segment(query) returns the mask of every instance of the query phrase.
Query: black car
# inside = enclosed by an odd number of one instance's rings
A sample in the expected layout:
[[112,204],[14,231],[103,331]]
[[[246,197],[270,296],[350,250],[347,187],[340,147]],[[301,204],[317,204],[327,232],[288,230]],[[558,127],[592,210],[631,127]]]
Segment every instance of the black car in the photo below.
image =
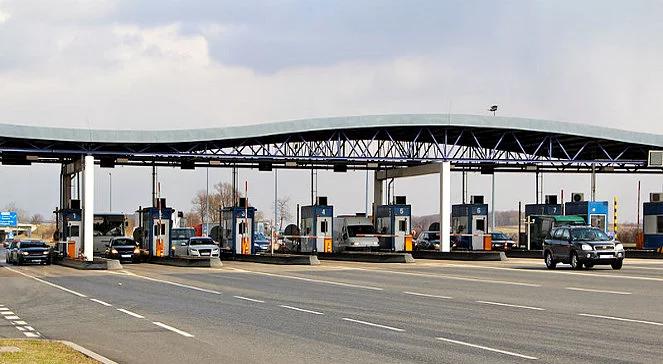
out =
[[50,265],[51,263],[51,249],[49,245],[42,241],[19,241],[10,249],[9,256],[9,261],[15,265],[22,265],[28,263],[36,263]]
[[106,258],[111,259],[116,259],[122,262],[139,262],[141,257],[141,251],[138,243],[133,239],[125,237],[114,237],[108,242],[105,254]]
[[548,269],[554,269],[557,263],[566,263],[571,265],[573,269],[591,268],[595,265],[611,265],[613,269],[621,269],[625,255],[624,248],[622,244],[608,236],[603,230],[589,226],[566,226],[553,229],[544,241],[543,250],[543,255],[545,263]]

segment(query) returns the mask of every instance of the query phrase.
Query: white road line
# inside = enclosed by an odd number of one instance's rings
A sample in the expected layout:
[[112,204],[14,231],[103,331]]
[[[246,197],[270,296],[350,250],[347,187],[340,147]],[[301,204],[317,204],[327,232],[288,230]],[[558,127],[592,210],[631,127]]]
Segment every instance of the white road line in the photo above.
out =
[[466,281],[477,282],[491,284],[497,284],[512,285],[530,287],[541,287],[541,285],[539,284],[520,282],[510,281],[496,280],[472,277],[464,277],[452,275],[442,274],[432,274],[409,272],[393,271],[381,269],[370,269],[358,268],[358,270],[362,270],[376,272],[383,272],[387,273],[407,275],[436,278]]
[[342,320],[346,321],[365,325],[389,330],[399,332],[404,332],[405,330],[404,329],[378,324],[365,321],[357,320],[349,318],[342,318]]
[[17,325],[27,325],[27,322],[20,320],[22,321],[13,321],[12,324]]
[[256,274],[274,277],[305,281],[310,282],[327,284],[345,287],[364,289],[378,291],[383,291],[384,289],[380,287],[360,285],[341,282],[299,277],[297,276],[285,275],[256,271],[244,270],[240,270],[232,269],[239,272],[243,272]]
[[23,332],[24,335],[29,338],[35,338],[39,337],[39,335],[33,332]]
[[538,360],[538,357],[529,356],[517,353],[488,347],[469,343],[456,340],[449,339],[441,337],[438,337],[437,340],[465,346],[481,349],[488,351],[499,353],[507,355],[521,358],[531,360]]
[[20,326],[16,326],[16,328],[20,331],[26,331],[26,329]]
[[266,301],[254,299],[241,296],[233,296],[234,298],[247,301],[259,303],[263,303]]
[[117,310],[124,313],[129,315],[140,319],[144,319],[144,316],[138,314],[128,310],[119,308]]
[[14,315],[15,313],[11,311],[8,311],[4,312],[0,312],[1,315]]
[[90,298],[90,301],[92,301],[108,307],[112,307],[112,305],[108,303],[94,298]]
[[565,287],[566,290],[581,291],[587,292],[602,293],[610,294],[625,295],[629,295],[633,294],[631,292],[615,291],[603,290],[591,289],[575,287]]
[[486,304],[490,305],[503,306],[508,307],[525,309],[541,311],[545,311],[545,309],[543,308],[528,306],[509,304],[496,302],[488,301],[475,301],[478,303]]
[[221,295],[222,293],[218,291],[213,290],[199,287],[180,283],[158,279],[129,272],[125,273],[120,272],[106,271],[106,273],[136,277],[151,281],[157,282],[161,283],[189,289],[198,291],[217,295]]
[[176,333],[183,336],[191,338],[195,336],[191,334],[173,327],[162,323],[160,322],[153,322],[153,324],[168,330]]
[[30,331],[35,331],[33,327],[29,326],[25,326],[24,328]]
[[11,271],[32,279],[50,286],[61,290],[75,295],[79,297],[87,298],[87,296],[83,294],[69,289],[50,282],[44,280],[24,273],[22,272],[5,266],[4,268],[5,268]]
[[20,317],[18,316],[6,316],[4,317],[8,320],[20,320]]
[[430,298],[449,299],[453,299],[452,297],[446,296],[437,295],[420,293],[407,291],[403,291],[402,293],[409,295],[424,297]]
[[4,311],[9,310],[8,308],[4,307],[0,307],[0,311]]
[[324,315],[324,313],[315,311],[309,310],[304,309],[286,305],[280,305],[280,307],[292,310],[308,313],[318,315]]
[[582,314],[577,314],[580,316],[605,319],[619,321],[637,323],[652,325],[657,326],[663,326],[663,323],[657,322],[639,320],[623,318],[607,316],[588,314],[580,313]]

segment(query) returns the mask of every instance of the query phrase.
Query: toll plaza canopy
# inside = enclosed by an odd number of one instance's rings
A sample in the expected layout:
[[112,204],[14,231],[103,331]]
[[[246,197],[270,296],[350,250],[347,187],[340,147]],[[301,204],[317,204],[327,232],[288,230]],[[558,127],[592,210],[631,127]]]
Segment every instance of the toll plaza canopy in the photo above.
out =
[[125,165],[168,165],[191,169],[196,166],[280,168],[353,169],[380,169],[448,161],[456,168],[487,168],[508,171],[535,170],[550,171],[584,171],[597,168],[602,172],[661,172],[661,166],[649,163],[650,151],[663,150],[663,135],[635,132],[582,124],[522,118],[450,114],[403,114],[317,118],[229,127],[174,130],[102,130],[43,127],[0,124],[0,151],[3,165],[24,165],[38,162],[51,163],[67,163],[84,155],[92,155],[102,166]]

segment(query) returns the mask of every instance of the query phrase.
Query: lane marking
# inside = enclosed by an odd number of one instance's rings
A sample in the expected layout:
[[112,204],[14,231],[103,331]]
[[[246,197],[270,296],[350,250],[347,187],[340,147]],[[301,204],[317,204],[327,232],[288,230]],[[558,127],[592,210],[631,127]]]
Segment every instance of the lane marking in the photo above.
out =
[[599,318],[618,321],[637,323],[652,325],[657,326],[663,326],[663,323],[648,321],[632,319],[623,318],[608,316],[581,313],[577,315],[581,316],[595,318]]
[[26,330],[25,328],[20,326],[16,326],[16,328],[20,331],[26,331]]
[[189,333],[173,327],[160,322],[153,322],[153,324],[168,330],[176,333],[185,337],[191,338],[195,336]]
[[39,337],[39,335],[33,332],[23,332],[24,335],[29,338],[35,338]]
[[265,303],[265,301],[256,299],[249,298],[241,296],[233,296],[234,298],[247,301],[259,303]]
[[18,316],[6,316],[4,317],[8,320],[20,320],[20,317]]
[[663,267],[646,267],[629,265],[625,265],[626,268],[635,269],[652,270],[663,270]]
[[378,291],[383,291],[384,289],[380,287],[360,285],[341,282],[324,280],[317,279],[307,278],[296,276],[276,274],[264,272],[257,271],[253,271],[241,269],[232,269],[241,272],[263,275],[273,277],[290,279],[310,282],[327,284],[345,287],[364,289]]
[[526,309],[533,310],[541,311],[545,311],[545,309],[543,308],[528,306],[509,304],[496,302],[488,301],[475,301],[478,303],[486,304],[490,305],[501,306],[516,308]]
[[453,299],[452,297],[446,296],[437,295],[421,293],[406,291],[401,292],[404,294],[416,296],[431,298],[448,299]]
[[31,326],[25,326],[24,328],[30,331],[35,331],[33,327]]
[[141,275],[130,272],[123,273],[121,272],[106,271],[106,273],[135,277],[141,278],[147,280],[165,284],[176,286],[181,288],[185,288],[198,291],[217,295],[221,295],[222,293],[218,291],[199,287],[180,283],[159,279]]
[[6,311],[4,312],[0,312],[1,315],[14,315],[14,312],[10,311]]
[[491,284],[497,284],[512,285],[530,287],[542,287],[538,284],[511,281],[496,280],[492,280],[480,278],[472,277],[464,277],[452,275],[442,274],[431,274],[423,273],[407,272],[393,271],[381,269],[373,269],[357,268],[360,270],[375,272],[383,272],[387,273],[407,275],[427,277],[438,278],[442,278],[454,280],[468,281],[484,283]]
[[87,298],[87,296],[83,294],[67,288],[58,285],[44,280],[24,273],[22,272],[5,266],[4,268],[5,268],[13,272],[35,280],[50,286],[83,298]]
[[128,310],[119,308],[117,310],[124,313],[129,315],[140,319],[144,319],[145,317],[143,316]]
[[304,309],[286,305],[280,305],[280,307],[292,310],[308,313],[318,315],[324,315],[324,313],[310,310]]
[[449,339],[447,338],[439,337],[435,339],[442,341],[470,347],[498,353],[507,355],[521,358],[531,360],[538,360],[538,358],[536,357],[521,354],[513,352],[497,349],[479,345],[469,343],[461,341]]
[[95,302],[108,307],[112,307],[112,304],[110,304],[106,302],[93,298],[90,298],[91,301]]
[[0,311],[4,311],[9,310],[8,308],[4,307],[0,307]]
[[587,292],[602,293],[612,294],[623,295],[629,295],[633,294],[631,292],[615,291],[603,290],[574,287],[565,287],[566,290],[581,291]]
[[373,327],[381,328],[397,332],[404,332],[405,330],[404,329],[378,324],[365,321],[357,320],[349,318],[342,318],[342,320],[346,321],[365,325]]
[[633,276],[613,274],[610,273],[604,274],[582,272],[566,271],[555,270],[539,269],[518,268],[500,267],[481,266],[465,264],[448,264],[447,267],[463,267],[485,269],[513,271],[524,273],[534,272],[536,273],[551,274],[574,275],[601,278],[606,278],[610,279],[614,278],[638,280],[651,281],[663,282],[663,278],[650,277],[644,276]]
[[23,321],[13,321],[12,324],[17,325],[27,325],[27,322]]

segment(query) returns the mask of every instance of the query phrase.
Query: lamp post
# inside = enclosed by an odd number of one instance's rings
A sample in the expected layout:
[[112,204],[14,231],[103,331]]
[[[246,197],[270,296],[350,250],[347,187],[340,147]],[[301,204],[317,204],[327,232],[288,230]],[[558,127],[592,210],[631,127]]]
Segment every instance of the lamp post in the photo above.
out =
[[112,176],[111,172],[108,173],[109,177],[109,212],[111,212],[113,211],[112,206]]

